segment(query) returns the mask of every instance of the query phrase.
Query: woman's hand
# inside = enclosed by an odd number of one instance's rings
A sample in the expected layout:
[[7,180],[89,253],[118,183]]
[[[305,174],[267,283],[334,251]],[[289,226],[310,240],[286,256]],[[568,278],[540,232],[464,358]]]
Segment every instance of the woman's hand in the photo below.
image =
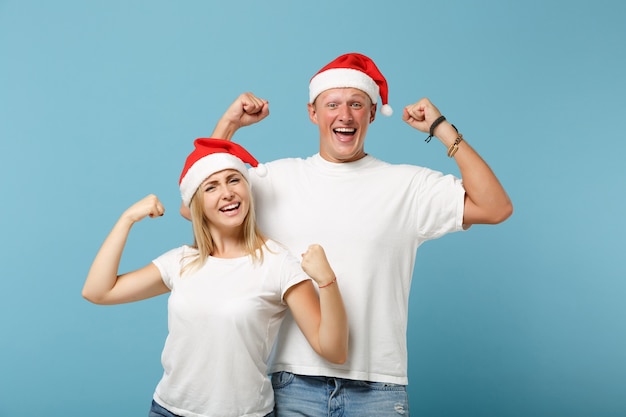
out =
[[327,259],[324,249],[318,244],[311,244],[302,256],[302,268],[309,276],[315,280],[318,286],[322,287],[334,281],[335,277],[334,273]]

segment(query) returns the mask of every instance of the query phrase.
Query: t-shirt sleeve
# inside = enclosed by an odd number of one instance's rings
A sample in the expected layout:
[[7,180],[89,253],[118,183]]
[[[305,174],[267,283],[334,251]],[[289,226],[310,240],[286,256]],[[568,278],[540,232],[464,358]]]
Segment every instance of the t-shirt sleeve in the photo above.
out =
[[436,171],[426,169],[418,177],[417,192],[415,193],[417,212],[418,232],[423,239],[437,239],[447,233],[463,230],[464,199],[465,191],[461,180],[453,175],[445,175]]
[[178,276],[179,278],[184,252],[184,247],[180,247],[171,250],[154,259],[152,262],[159,270],[163,281],[167,287],[171,290],[173,289],[174,281]]
[[294,255],[287,251],[284,258],[281,270],[281,299],[284,303],[284,296],[288,289],[297,284],[306,280],[312,280],[302,269],[299,260]]

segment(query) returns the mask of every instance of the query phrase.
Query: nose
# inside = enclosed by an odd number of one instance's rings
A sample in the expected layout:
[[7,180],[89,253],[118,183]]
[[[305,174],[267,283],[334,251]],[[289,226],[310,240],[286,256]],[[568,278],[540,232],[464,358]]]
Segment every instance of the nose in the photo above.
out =
[[221,198],[225,200],[230,200],[234,198],[234,193],[231,189],[230,187],[224,187],[222,190],[222,194]]
[[350,106],[346,105],[342,105],[340,108],[339,119],[340,121],[345,122],[352,122],[353,118]]

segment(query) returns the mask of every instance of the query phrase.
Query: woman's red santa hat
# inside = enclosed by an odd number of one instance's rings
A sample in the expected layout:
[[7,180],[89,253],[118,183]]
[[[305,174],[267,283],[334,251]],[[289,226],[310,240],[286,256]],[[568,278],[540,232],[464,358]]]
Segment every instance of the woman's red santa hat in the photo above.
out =
[[201,138],[197,138],[194,143],[195,149],[187,158],[179,181],[179,185],[182,199],[185,206],[189,207],[190,202],[201,183],[214,173],[227,169],[233,169],[239,171],[249,183],[248,170],[244,163],[256,168],[258,176],[264,176],[266,171],[265,167],[259,164],[257,160],[245,149],[241,146],[231,141],[221,139]]
[[326,90],[334,88],[356,88],[365,92],[371,99],[373,104],[377,104],[379,94],[382,102],[381,113],[386,116],[391,116],[393,112],[388,103],[388,86],[386,80],[373,61],[367,56],[357,53],[349,53],[340,56],[325,66],[316,74],[311,78],[309,88],[309,103],[313,103],[319,94]]

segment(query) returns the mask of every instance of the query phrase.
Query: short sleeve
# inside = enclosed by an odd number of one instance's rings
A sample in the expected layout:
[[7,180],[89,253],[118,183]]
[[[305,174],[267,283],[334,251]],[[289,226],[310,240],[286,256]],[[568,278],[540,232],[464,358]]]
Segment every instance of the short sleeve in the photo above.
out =
[[462,224],[463,218],[465,191],[461,180],[451,175],[444,175],[438,171],[425,170],[419,177],[420,181],[418,191],[415,195],[418,200],[416,205],[418,209],[418,228],[420,236],[424,239],[431,239],[438,238],[447,233],[463,230]]
[[281,272],[280,280],[281,284],[281,300],[285,301],[283,298],[288,289],[295,285],[307,280],[312,280],[302,269],[299,260],[294,255],[287,251],[284,256]]
[[173,289],[175,280],[180,277],[180,273],[184,257],[191,254],[190,253],[191,248],[187,246],[181,246],[165,253],[153,260],[152,262],[159,270],[164,284],[171,290]]

